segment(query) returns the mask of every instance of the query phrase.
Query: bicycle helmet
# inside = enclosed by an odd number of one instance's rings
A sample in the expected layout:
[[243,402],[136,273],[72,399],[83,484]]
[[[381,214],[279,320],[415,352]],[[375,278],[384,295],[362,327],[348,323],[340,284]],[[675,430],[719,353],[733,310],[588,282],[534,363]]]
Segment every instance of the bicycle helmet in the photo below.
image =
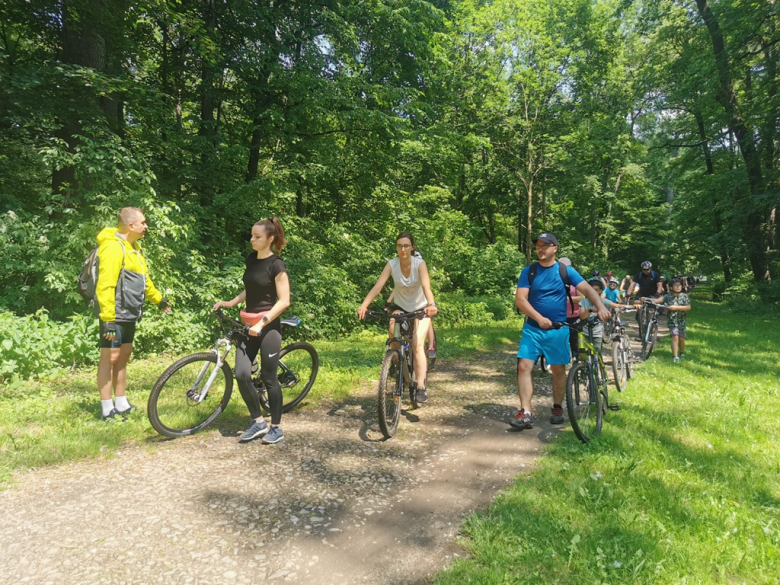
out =
[[600,276],[600,271],[597,269],[596,269],[592,271],[591,275],[595,277]]
[[587,281],[589,285],[593,286],[596,285],[602,289],[604,288],[601,280],[597,278],[592,278]]
[[649,261],[645,261],[641,263],[641,269],[644,270],[648,270],[652,269],[652,263]]
[[682,285],[682,281],[679,279],[675,277],[670,281],[670,286],[672,286],[676,284],[678,284]]
[[666,281],[667,280],[666,276],[662,275],[658,278],[662,281]]

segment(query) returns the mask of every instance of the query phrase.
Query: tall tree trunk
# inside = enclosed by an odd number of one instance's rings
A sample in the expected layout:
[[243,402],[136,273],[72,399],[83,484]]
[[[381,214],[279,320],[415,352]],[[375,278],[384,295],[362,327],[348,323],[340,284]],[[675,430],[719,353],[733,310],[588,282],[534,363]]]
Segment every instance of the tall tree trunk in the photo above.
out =
[[[737,139],[746,169],[751,193],[754,197],[762,193],[763,187],[763,178],[760,157],[754,141],[753,134],[741,112],[733,84],[729,60],[723,36],[717,19],[709,6],[709,0],[696,0],[699,13],[703,19],[710,35],[718,74],[719,88],[716,98],[723,108],[727,116],[729,129]],[[763,281],[769,275],[766,253],[767,232],[765,222],[766,218],[765,209],[758,207],[748,199],[743,197],[743,204],[748,206],[747,219],[743,228],[743,233],[755,282]]]
[[[711,205],[714,216],[715,236],[718,242],[719,254],[722,270],[724,275],[724,279],[727,283],[731,282],[730,259],[730,254],[726,243],[726,239],[722,233],[722,219],[718,201],[714,193],[710,193],[711,199]],[[696,110],[694,113],[701,141],[703,154],[705,159],[706,175],[710,176],[714,176],[714,166],[703,117],[700,111]]]
[[[89,0],[85,2],[77,2],[70,0],[64,0],[62,4],[62,63],[91,68],[103,72],[107,66],[105,27],[110,11],[106,10],[103,0]],[[73,153],[79,143],[77,135],[81,134],[83,128],[82,113],[84,106],[83,95],[80,91],[74,98],[75,102],[70,112],[66,112],[61,128],[55,132],[56,136],[65,142],[69,151]],[[55,169],[52,174],[52,192],[64,194],[69,190],[77,190],[82,186],[76,185],[75,168],[71,166]],[[98,99],[92,94],[91,99],[95,99],[94,116],[99,116],[101,112],[108,117],[116,118],[115,104],[107,100]]]
[[[213,150],[216,132],[216,123],[214,114],[216,101],[214,93],[215,77],[215,69],[214,56],[208,52],[201,56],[201,76],[200,93],[201,109],[199,134],[208,139],[201,154],[200,204],[205,207],[209,207],[213,204],[214,186],[209,177],[214,155]],[[217,19],[215,0],[204,0],[203,24],[207,36],[214,42]]]
[[533,234],[533,214],[534,208],[533,201],[534,185],[533,178],[526,183],[527,205],[527,215],[526,238],[526,252],[527,262],[531,263],[532,251],[534,249]]

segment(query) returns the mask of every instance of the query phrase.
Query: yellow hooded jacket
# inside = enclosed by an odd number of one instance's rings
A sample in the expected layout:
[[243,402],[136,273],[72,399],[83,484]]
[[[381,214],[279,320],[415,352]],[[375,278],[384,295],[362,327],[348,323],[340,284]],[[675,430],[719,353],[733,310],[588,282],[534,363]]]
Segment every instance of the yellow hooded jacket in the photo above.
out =
[[138,244],[132,245],[116,235],[117,228],[104,228],[97,237],[98,247],[98,275],[96,290],[100,319],[104,322],[117,321],[124,322],[141,320],[144,298],[155,304],[161,303],[162,294],[156,289],[148,275],[148,269]]

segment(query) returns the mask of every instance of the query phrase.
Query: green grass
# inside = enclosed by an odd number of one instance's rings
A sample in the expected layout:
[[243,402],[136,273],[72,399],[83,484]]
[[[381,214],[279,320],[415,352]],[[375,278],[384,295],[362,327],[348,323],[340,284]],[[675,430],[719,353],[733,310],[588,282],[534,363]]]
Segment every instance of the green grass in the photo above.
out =
[[780,575],[780,453],[777,446],[780,423],[780,329],[776,319],[729,314],[719,305],[700,300],[702,295],[693,294],[694,309],[689,315],[687,361],[673,365],[668,338],[661,340],[654,356],[640,367],[624,393],[609,395],[621,402],[622,410],[609,413],[602,433],[592,445],[580,444],[569,429],[547,448],[535,471],[521,476],[497,498],[487,511],[470,516],[463,528],[461,544],[472,554],[469,559],[459,560],[438,575],[436,583],[588,583],[777,583]]
[[[157,378],[176,358],[171,355],[156,358],[133,361],[128,366],[128,398],[142,410],[124,424],[106,425],[100,421],[100,410],[94,369],[80,371],[55,381],[18,381],[7,384],[0,391],[0,487],[10,484],[14,470],[36,468],[41,466],[110,454],[125,444],[154,445],[164,440],[151,428],[145,413],[146,404],[150,390]],[[300,408],[315,411],[349,400],[353,392],[361,392],[377,378],[384,347],[384,337],[376,330],[365,330],[359,334],[339,341],[320,341],[315,343],[321,364],[317,380],[309,396]],[[520,335],[521,321],[515,317],[504,321],[437,329],[440,357],[445,359],[516,343]],[[248,412],[234,383],[233,396],[227,410],[212,426],[224,433],[234,433],[246,425]]]

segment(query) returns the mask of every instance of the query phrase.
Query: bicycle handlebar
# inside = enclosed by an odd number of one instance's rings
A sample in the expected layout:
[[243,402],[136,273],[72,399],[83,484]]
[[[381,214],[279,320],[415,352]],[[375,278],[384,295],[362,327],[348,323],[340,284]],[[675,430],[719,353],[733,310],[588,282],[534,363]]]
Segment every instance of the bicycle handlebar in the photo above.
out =
[[220,306],[215,312],[220,322],[223,327],[228,326],[232,328],[233,332],[237,333],[245,337],[249,337],[249,326],[245,325],[229,316],[225,315]]
[[386,311],[378,311],[366,310],[366,316],[401,320],[402,321],[408,321],[416,319],[421,319],[426,316],[424,311],[420,310],[404,313],[389,313]]
[[559,329],[565,326],[578,331],[582,331],[586,327],[595,327],[600,321],[597,315],[591,315],[588,319],[584,320],[580,320],[573,323],[563,322],[552,322],[553,329]]

